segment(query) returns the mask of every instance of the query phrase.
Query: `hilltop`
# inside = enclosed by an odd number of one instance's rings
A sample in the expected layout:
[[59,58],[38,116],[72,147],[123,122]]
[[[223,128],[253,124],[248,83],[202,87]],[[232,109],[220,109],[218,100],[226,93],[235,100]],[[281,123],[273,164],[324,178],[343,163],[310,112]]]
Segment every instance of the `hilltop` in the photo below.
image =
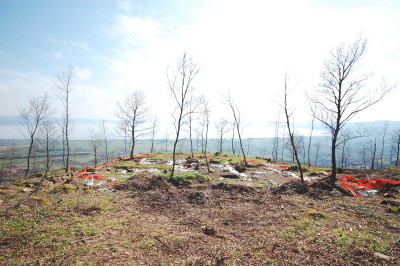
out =
[[[169,178],[171,154],[142,154],[133,159],[121,158],[101,167],[89,167],[82,169],[72,169],[67,175],[61,170],[53,172],[47,177],[37,175],[2,186],[0,208],[1,237],[0,262],[12,264],[93,264],[199,265],[330,264],[396,264],[400,257],[400,195],[398,186],[385,186],[377,190],[368,197],[356,198],[324,181],[327,169],[307,169],[307,181],[304,185],[297,180],[295,167],[277,162],[270,162],[262,158],[249,158],[249,166],[243,167],[240,157],[217,153],[209,157],[211,174],[206,168],[204,156],[198,155],[192,158],[187,153],[179,155],[177,173],[173,178]],[[400,171],[396,168],[379,171],[353,171],[345,173],[361,178],[389,178],[399,181]]]

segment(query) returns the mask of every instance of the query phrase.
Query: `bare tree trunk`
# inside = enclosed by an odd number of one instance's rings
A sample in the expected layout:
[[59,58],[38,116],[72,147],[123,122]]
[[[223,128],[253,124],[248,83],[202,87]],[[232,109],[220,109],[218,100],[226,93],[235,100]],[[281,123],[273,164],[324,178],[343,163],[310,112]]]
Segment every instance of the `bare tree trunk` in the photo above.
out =
[[226,103],[228,104],[232,112],[232,113],[234,120],[234,124],[236,127],[237,132],[239,140],[240,147],[242,152],[244,164],[247,166],[248,166],[245,153],[243,146],[241,132],[240,124],[241,122],[241,114],[238,108],[233,102],[230,96],[230,95],[229,91],[228,94],[225,98]]
[[158,120],[156,116],[155,116],[152,123],[151,140],[151,148],[150,153],[153,153],[154,151],[154,142],[156,130],[158,124]]
[[135,130],[133,125],[131,128],[131,138],[132,144],[130,152],[130,158],[133,159],[134,157],[135,140],[136,139],[135,136]]
[[71,132],[70,121],[69,104],[69,100],[70,94],[73,89],[73,84],[74,68],[70,65],[63,71],[58,74],[55,80],[53,80],[55,86],[58,91],[57,95],[60,99],[63,105],[64,109],[64,127],[66,150],[65,172],[67,173],[69,170],[70,148],[69,137]]
[[374,170],[375,166],[376,150],[376,137],[375,139],[372,151],[371,158],[372,156],[371,161],[371,169]]
[[283,104],[286,120],[287,128],[289,135],[290,141],[292,148],[293,154],[298,166],[300,174],[300,178],[301,182],[304,182],[303,171],[299,158],[298,153],[298,149],[294,139],[295,138],[294,133],[291,128],[290,121],[290,117],[291,117],[293,113],[289,113],[289,107],[288,100],[289,90],[288,92],[289,80],[288,75],[289,74],[285,73],[284,78],[284,104]]
[[382,169],[383,167],[383,157],[385,145],[385,139],[387,131],[388,123],[387,121],[386,121],[383,128],[382,137],[382,147],[380,157],[380,165],[379,169]]
[[208,173],[211,173],[208,161],[207,154],[208,135],[209,125],[209,121],[210,111],[208,102],[203,95],[202,103],[203,101],[204,111],[204,116],[205,134],[205,138],[204,151],[204,155],[206,162]]
[[176,118],[175,111],[172,115],[174,119],[175,123],[174,122],[175,127],[176,135],[173,147],[173,159],[171,173],[170,178],[172,178],[174,174],[175,170],[176,156],[176,147],[179,140],[180,135],[181,131],[182,123],[186,116],[190,114],[191,110],[190,106],[193,102],[192,94],[193,86],[193,80],[197,75],[199,71],[199,67],[189,56],[187,52],[184,52],[182,56],[178,61],[177,67],[175,70],[167,71],[168,87],[172,95],[174,101],[176,105],[176,111],[178,111],[178,115]]

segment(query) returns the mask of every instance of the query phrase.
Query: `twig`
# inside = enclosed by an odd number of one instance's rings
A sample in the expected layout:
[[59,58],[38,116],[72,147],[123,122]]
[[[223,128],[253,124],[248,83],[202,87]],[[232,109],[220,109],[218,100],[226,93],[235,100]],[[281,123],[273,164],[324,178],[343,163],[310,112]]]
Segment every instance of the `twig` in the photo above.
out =
[[169,246],[167,245],[161,240],[156,236],[154,235],[153,237],[157,240],[164,246],[169,250],[171,250]]

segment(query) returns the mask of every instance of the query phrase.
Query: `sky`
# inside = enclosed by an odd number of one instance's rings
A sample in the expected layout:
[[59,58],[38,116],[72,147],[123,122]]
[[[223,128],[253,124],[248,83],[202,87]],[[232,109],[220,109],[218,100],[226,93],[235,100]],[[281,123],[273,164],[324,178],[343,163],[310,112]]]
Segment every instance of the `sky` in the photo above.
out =
[[[18,116],[18,109],[27,105],[29,98],[48,92],[57,117],[61,117],[61,102],[57,99],[53,82],[57,74],[71,65],[75,68],[74,89],[71,94],[71,118],[115,120],[116,105],[127,93],[137,90],[144,91],[152,114],[157,115],[161,121],[161,132],[173,131],[171,114],[174,108],[172,98],[167,88],[166,69],[176,64],[178,59],[186,50],[200,66],[201,70],[195,81],[196,93],[205,95],[210,101],[212,122],[231,117],[229,110],[223,102],[223,97],[229,90],[233,100],[242,112],[245,137],[270,136],[271,130],[268,126],[277,118],[283,85],[283,76],[286,70],[290,74],[292,90],[289,101],[295,107],[294,120],[299,121],[309,121],[310,117],[306,93],[315,90],[318,86],[323,63],[329,56],[330,50],[341,43],[352,43],[359,35],[368,39],[368,48],[361,67],[364,72],[372,74],[366,86],[375,87],[383,77],[390,83],[397,83],[400,71],[400,2],[396,0],[247,0],[142,0],[122,1],[100,0],[0,0],[0,116]],[[399,120],[397,108],[400,95],[398,89],[378,104],[357,115],[352,121]],[[78,134],[89,129],[78,127],[73,134]],[[0,138],[8,137],[3,129]]]

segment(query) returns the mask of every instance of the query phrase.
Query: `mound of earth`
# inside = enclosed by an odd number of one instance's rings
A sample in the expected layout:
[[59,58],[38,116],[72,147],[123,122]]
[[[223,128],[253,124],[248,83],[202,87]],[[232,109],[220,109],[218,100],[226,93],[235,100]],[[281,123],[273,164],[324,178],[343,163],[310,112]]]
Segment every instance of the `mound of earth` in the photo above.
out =
[[148,177],[150,176],[142,174],[140,175],[136,175],[129,178],[124,182],[118,184],[113,187],[117,190],[130,191],[140,191],[161,190],[167,190],[170,188],[170,184],[167,181],[163,176],[154,176]]
[[308,182],[292,181],[285,183],[280,186],[271,190],[273,194],[287,194],[291,195],[296,194],[301,195],[305,195],[315,199],[320,199],[327,196],[331,197],[334,196],[338,196],[342,194],[349,195],[342,190],[339,190],[340,188],[324,180],[318,180],[320,181]]

